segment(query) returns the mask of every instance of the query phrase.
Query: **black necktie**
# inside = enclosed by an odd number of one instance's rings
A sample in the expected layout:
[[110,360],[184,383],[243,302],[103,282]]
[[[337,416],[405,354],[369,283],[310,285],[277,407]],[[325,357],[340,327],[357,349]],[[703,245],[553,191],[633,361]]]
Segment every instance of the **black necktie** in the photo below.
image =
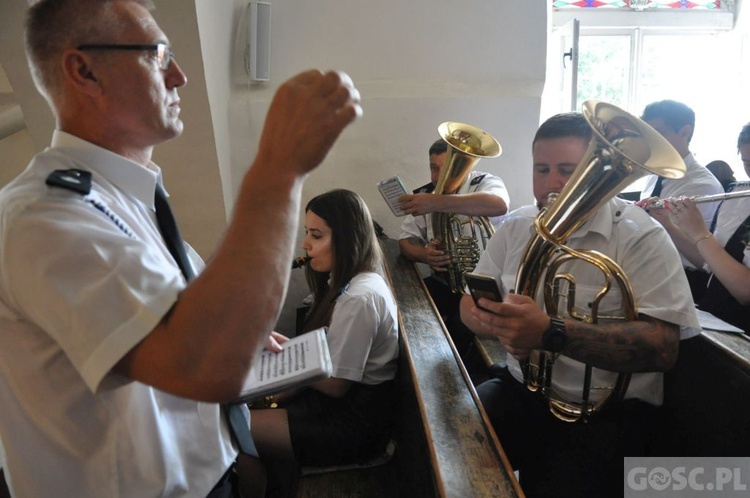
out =
[[187,255],[182,238],[177,227],[176,222],[168,202],[164,191],[161,185],[157,184],[155,194],[155,210],[158,226],[167,247],[188,282],[194,278],[195,276]]
[[[188,282],[194,278],[195,274],[189,261],[182,238],[177,227],[176,222],[161,184],[157,184],[155,194],[155,211],[158,226],[167,247]],[[240,405],[224,405],[224,410],[229,424],[230,430],[239,447],[241,452],[253,455],[257,453],[249,431],[248,421]]]
[[662,189],[662,187],[663,177],[659,176],[656,182],[653,190],[651,194],[651,197],[660,197]]

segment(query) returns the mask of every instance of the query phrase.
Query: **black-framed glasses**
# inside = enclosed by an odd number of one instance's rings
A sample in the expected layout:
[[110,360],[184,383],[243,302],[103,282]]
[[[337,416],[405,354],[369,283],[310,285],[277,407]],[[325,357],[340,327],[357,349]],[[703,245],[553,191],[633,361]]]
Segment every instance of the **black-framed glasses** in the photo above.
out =
[[147,50],[156,51],[158,66],[163,70],[167,70],[175,56],[174,54],[168,45],[161,43],[156,44],[144,44],[140,45],[136,44],[85,44],[77,46],[77,50],[142,50],[140,51]]

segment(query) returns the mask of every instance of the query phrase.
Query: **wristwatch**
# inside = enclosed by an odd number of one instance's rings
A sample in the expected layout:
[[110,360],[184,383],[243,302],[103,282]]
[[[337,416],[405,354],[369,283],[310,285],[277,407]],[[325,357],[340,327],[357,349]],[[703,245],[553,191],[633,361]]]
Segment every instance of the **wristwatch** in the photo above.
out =
[[561,352],[566,343],[566,329],[564,320],[550,316],[551,323],[549,328],[544,332],[542,340],[542,349],[551,352]]

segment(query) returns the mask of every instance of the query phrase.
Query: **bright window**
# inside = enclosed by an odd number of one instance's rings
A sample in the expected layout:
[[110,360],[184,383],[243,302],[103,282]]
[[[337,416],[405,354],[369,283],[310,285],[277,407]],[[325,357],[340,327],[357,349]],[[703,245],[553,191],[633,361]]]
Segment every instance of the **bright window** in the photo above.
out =
[[639,116],[648,103],[665,99],[679,100],[690,106],[696,112],[696,127],[690,149],[702,165],[718,158],[733,166],[737,177],[745,177],[744,170],[736,154],[736,139],[742,125],[750,121],[750,98],[746,89],[749,75],[742,61],[747,59],[747,36],[737,31],[698,35],[693,33],[676,34],[669,30],[661,31],[636,28],[613,30],[582,30],[579,43],[577,107],[585,100],[592,99],[607,101]]
[[603,100],[622,108],[630,107],[631,51],[631,37],[627,35],[604,35],[598,36],[581,36],[579,42],[579,53],[577,101],[580,103],[588,99]]
[[722,6],[722,1],[718,0],[681,0],[677,1],[671,0],[553,0],[553,8],[568,8],[572,9],[579,8],[620,9],[633,9],[637,10],[654,9],[720,9]]

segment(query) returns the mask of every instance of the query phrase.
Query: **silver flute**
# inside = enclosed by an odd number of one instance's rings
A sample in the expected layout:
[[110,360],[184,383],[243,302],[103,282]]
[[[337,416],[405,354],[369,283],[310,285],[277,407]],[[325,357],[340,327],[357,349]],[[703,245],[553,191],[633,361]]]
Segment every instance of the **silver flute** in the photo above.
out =
[[645,209],[662,209],[667,208],[670,203],[679,200],[687,198],[693,200],[696,204],[700,203],[720,201],[750,196],[750,190],[745,190],[741,191],[718,194],[700,196],[684,197],[679,197],[659,199],[650,202],[644,201],[646,200],[636,202],[635,204]]

